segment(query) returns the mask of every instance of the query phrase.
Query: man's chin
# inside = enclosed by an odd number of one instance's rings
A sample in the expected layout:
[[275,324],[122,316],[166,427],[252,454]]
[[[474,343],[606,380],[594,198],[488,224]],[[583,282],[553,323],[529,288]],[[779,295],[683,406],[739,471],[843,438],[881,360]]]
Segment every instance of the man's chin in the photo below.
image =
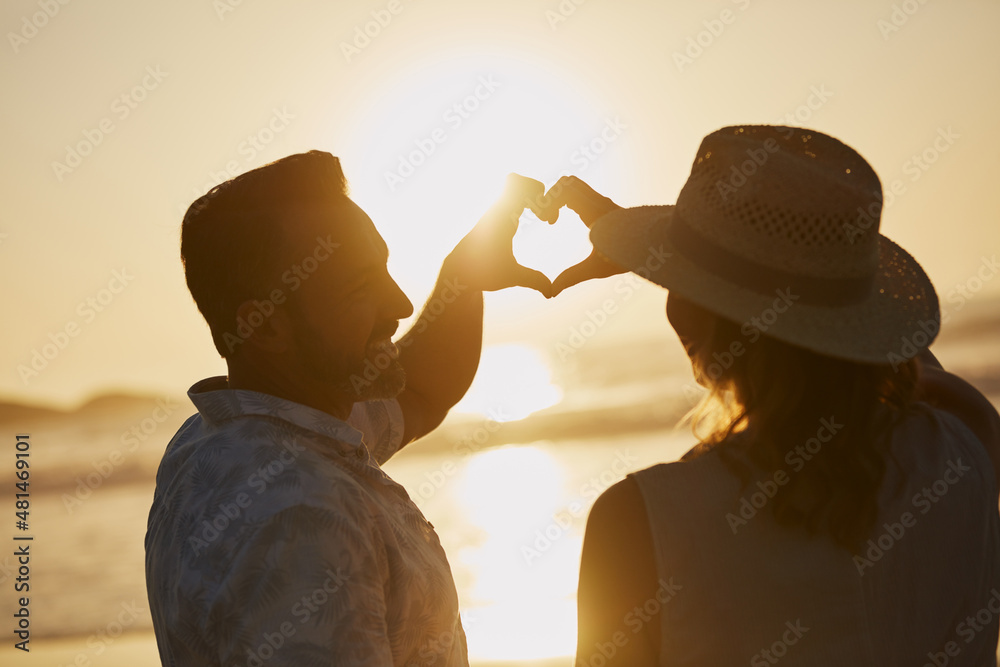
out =
[[369,344],[366,349],[366,360],[380,368],[388,367],[394,361],[398,361],[399,355],[399,347],[388,338],[383,339]]
[[377,377],[370,380],[363,377],[359,383],[356,379],[351,388],[356,401],[396,398],[405,389],[406,381],[405,370],[396,361],[394,365],[380,372]]
[[406,382],[405,370],[398,360],[398,348],[390,342],[384,341],[367,347],[364,363],[348,378],[345,389],[358,401],[393,398],[404,390]]

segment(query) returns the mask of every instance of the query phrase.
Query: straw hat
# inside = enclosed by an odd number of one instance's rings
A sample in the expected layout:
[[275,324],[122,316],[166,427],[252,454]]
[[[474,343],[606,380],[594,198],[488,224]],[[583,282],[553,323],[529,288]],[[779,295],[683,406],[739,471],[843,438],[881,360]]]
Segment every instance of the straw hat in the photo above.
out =
[[869,164],[853,149],[825,134],[800,128],[760,126],[723,127],[703,139],[689,177],[674,206],[647,206],[617,210],[596,220],[590,233],[594,247],[609,259],[739,325],[748,336],[751,328],[780,340],[827,355],[862,362],[897,365],[931,343],[939,330],[940,316],[937,295],[927,275],[908,253],[878,232],[882,201],[881,183]]

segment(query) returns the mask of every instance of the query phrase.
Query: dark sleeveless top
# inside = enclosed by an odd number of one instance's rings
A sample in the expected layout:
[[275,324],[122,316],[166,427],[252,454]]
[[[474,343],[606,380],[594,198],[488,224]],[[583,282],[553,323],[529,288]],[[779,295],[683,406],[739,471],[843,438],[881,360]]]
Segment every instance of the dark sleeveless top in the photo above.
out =
[[[1000,608],[1000,520],[997,503],[997,481],[984,446],[962,422],[948,413],[928,408],[912,414],[895,429],[880,500],[880,516],[869,542],[855,555],[824,536],[810,538],[804,533],[777,525],[765,494],[773,473],[752,480],[745,489],[714,450],[688,461],[657,465],[632,474],[641,491],[650,520],[659,579],[680,588],[662,608],[661,665],[797,665],[828,666],[946,665],[950,667],[996,665]],[[892,493],[901,480],[903,489]]]

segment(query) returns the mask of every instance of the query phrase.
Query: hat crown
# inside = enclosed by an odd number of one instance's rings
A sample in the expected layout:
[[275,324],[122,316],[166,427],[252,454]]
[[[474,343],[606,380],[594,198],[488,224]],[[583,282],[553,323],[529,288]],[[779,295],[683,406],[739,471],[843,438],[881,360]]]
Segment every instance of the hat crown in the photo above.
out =
[[856,151],[834,138],[815,131],[789,127],[759,126],[725,127],[705,137],[700,146],[690,176],[678,198],[676,208],[677,223],[685,225],[703,239],[749,262],[787,273],[819,278],[854,279],[874,275],[879,265],[879,221],[882,204],[881,183],[872,168]]
[[934,288],[923,269],[907,252],[878,232],[883,193],[877,175],[857,152],[832,137],[810,130],[785,127],[726,127],[703,139],[689,177],[675,204],[618,209],[599,218],[590,229],[594,247],[606,257],[739,326],[741,335],[751,331],[822,354],[863,363],[899,365],[931,343],[940,327],[940,312]]

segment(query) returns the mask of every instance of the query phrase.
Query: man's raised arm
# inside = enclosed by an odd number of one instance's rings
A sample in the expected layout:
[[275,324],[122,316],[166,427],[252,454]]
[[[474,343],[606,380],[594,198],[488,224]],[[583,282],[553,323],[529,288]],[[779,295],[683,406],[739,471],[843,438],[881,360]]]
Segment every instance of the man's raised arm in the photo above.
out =
[[513,256],[512,241],[521,213],[529,206],[537,211],[545,189],[540,182],[512,174],[502,196],[445,259],[434,290],[412,328],[400,341],[400,361],[406,372],[406,388],[398,397],[404,417],[403,445],[435,429],[468,389],[478,368],[482,344],[483,292],[518,286],[534,289],[549,297],[552,283],[542,273],[519,265]]

